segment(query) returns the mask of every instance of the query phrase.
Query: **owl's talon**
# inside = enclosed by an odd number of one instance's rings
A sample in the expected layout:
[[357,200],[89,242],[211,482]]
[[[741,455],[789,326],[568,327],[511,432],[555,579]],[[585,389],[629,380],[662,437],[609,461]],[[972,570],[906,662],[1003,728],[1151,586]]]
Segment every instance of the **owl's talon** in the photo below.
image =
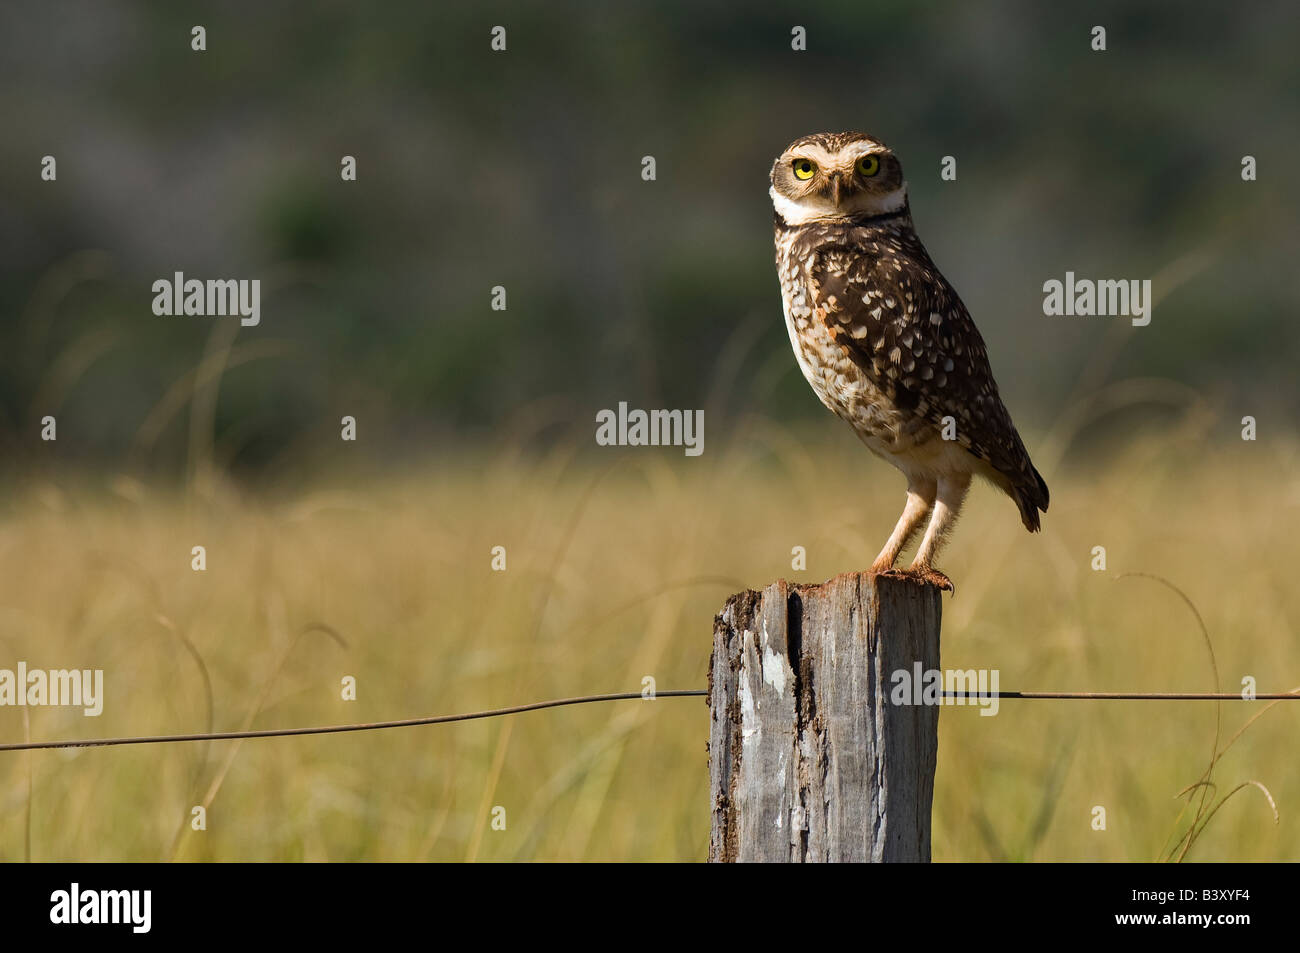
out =
[[909,570],[909,574],[924,584],[932,585],[943,591],[947,591],[955,595],[955,586],[947,575],[931,567],[916,567]]

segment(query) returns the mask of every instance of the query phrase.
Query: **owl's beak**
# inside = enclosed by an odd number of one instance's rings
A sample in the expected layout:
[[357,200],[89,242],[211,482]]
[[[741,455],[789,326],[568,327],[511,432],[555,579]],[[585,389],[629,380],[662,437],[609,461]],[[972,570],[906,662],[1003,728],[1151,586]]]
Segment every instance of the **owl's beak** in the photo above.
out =
[[837,174],[832,176],[830,182],[830,187],[831,191],[830,196],[834,205],[839,206],[842,195],[848,191],[850,184],[846,177]]

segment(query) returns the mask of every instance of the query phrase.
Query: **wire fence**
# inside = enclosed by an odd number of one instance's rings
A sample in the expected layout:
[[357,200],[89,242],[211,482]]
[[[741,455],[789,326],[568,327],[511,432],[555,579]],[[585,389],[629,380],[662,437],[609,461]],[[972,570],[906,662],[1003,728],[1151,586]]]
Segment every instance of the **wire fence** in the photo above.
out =
[[[424,726],[494,718],[535,711],[588,704],[628,700],[652,701],[658,698],[701,697],[708,695],[706,688],[663,691],[607,693],[549,700],[465,713],[376,722],[306,727],[51,741],[0,744],[0,752],[231,740],[329,734]],[[1192,693],[973,691],[941,691],[942,698],[989,700],[1100,700],[1209,701],[1265,701],[1300,700],[1300,691],[1285,693]]]

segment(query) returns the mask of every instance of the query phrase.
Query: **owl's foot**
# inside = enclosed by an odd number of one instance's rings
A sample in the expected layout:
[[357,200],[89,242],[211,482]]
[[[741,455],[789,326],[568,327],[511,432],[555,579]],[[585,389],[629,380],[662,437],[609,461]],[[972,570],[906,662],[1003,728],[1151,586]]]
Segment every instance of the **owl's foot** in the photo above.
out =
[[935,586],[942,591],[949,591],[955,595],[955,586],[947,575],[929,566],[918,566],[914,564],[908,571],[908,575],[926,584]]

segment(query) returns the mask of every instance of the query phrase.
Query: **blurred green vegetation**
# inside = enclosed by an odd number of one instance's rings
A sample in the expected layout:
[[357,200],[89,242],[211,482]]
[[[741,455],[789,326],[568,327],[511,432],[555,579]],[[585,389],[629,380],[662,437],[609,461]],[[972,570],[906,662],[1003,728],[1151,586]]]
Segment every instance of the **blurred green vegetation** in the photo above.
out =
[[[786,420],[823,414],[789,357],[773,269],[766,175],[771,159],[793,137],[816,129],[865,128],[890,141],[905,162],[919,233],[977,317],[1012,412],[1030,432],[1059,413],[1120,319],[1043,317],[1041,283],[1070,269],[1081,276],[1154,278],[1158,302],[1151,327],[1125,335],[1108,375],[1172,377],[1231,406],[1296,412],[1297,181],[1290,171],[1300,138],[1295,4],[999,4],[827,3],[798,5],[530,3],[259,4],[87,2],[7,3],[0,12],[4,133],[0,146],[0,455],[10,467],[31,462],[40,416],[59,415],[61,460],[132,459],[143,471],[174,475],[187,450],[187,414],[179,412],[144,453],[132,444],[147,413],[199,362],[220,321],[152,316],[150,283],[163,275],[261,277],[264,319],[234,343],[277,342],[277,353],[231,367],[221,380],[212,425],[233,469],[293,478],[330,457],[337,418],[357,415],[365,438],[357,452],[391,460],[415,447],[484,444],[545,415],[553,429],[586,432],[601,406],[710,406],[710,426],[730,427],[750,412]],[[1259,182],[1240,181],[1241,155],[1259,158]],[[807,26],[809,51],[790,51],[791,25]],[[489,30],[507,26],[508,52],[489,51]],[[489,310],[491,286],[508,288],[509,311]],[[58,158],[58,182],[40,181],[40,157]],[[1089,50],[1092,25],[1107,26],[1107,52]],[[358,181],[339,180],[342,155],[358,158]],[[939,181],[941,156],[958,158],[957,181]],[[206,26],[208,51],[190,51],[192,25]],[[640,180],[640,157],[656,156],[658,181]],[[728,362],[736,370],[724,394],[711,379]]]

